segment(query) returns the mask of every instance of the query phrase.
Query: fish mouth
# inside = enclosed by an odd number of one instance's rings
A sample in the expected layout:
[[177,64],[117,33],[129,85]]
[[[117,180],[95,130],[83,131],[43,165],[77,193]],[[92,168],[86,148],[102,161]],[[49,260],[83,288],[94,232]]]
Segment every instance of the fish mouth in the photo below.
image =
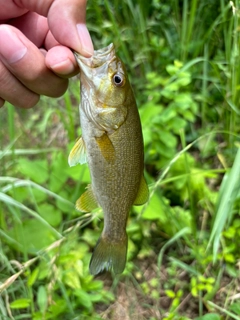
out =
[[92,68],[97,68],[101,66],[107,62],[111,61],[115,56],[115,49],[113,43],[112,43],[106,47],[103,48],[98,50],[94,50],[94,52],[92,56],[88,58],[87,58],[76,52],[74,52],[74,54],[78,63],[80,68],[83,70],[85,65],[86,66]]

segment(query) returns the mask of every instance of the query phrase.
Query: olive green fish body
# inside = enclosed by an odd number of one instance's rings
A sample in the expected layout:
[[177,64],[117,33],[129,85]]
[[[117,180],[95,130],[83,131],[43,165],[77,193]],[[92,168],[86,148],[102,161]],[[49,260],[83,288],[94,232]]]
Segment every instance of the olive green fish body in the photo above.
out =
[[[80,117],[82,132],[82,142],[86,150],[87,160],[90,170],[92,186],[77,200],[77,208],[83,211],[88,211],[99,205],[104,211],[104,229],[94,251],[90,264],[90,270],[92,274],[96,274],[106,269],[112,269],[116,273],[121,273],[124,269],[126,261],[127,245],[126,224],[130,209],[133,204],[142,204],[148,200],[148,190],[143,175],[143,140],[140,119],[132,90],[127,78],[126,72],[122,63],[115,55],[113,44],[104,50],[105,55],[109,55],[106,59],[93,61],[87,65],[96,67],[88,70],[77,56],[81,71],[81,94]],[[98,65],[102,68],[103,76],[98,76]]]

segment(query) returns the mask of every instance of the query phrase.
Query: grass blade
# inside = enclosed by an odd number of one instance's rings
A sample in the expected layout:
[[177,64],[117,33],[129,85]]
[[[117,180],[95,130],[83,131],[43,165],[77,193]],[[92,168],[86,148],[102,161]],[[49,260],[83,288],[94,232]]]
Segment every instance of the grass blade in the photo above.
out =
[[240,320],[240,317],[237,315],[229,311],[224,308],[220,307],[214,303],[210,301],[208,301],[207,304],[212,308],[214,308],[218,310],[219,311],[220,311],[233,319]]
[[62,202],[63,203],[65,203],[73,208],[75,208],[74,207],[73,203],[67,200],[55,193],[30,180],[23,180],[11,177],[1,177],[0,175],[0,183],[3,182],[8,182],[9,184],[3,187],[2,188],[2,192],[7,192],[12,189],[18,187],[31,187],[39,190],[51,197],[52,197]]
[[175,242],[185,235],[191,233],[191,230],[187,227],[185,227],[174,235],[171,239],[166,242],[162,248],[159,253],[158,258],[157,264],[160,271],[160,268],[162,263],[163,255],[166,249],[170,246]]
[[217,207],[216,206],[217,211],[216,212],[215,219],[210,237],[208,247],[213,243],[213,254],[214,260],[216,260],[217,252],[218,251],[221,234],[227,221],[230,221],[232,216],[232,211],[233,205],[235,201],[240,188],[240,147],[238,150],[230,173],[226,173],[225,178],[226,180],[223,179],[221,190]]
[[[14,154],[19,156],[20,155],[36,155],[44,153],[48,153],[53,152],[59,150],[56,148],[44,148],[42,149],[14,149]],[[13,144],[15,143],[16,139],[3,151],[0,150],[0,159],[6,156],[12,155],[12,153],[11,149]]]
[[30,209],[21,203],[15,200],[9,196],[1,192],[0,193],[0,203],[1,201],[3,202],[10,205],[18,208],[26,212],[36,219],[44,225],[50,230],[51,230],[54,235],[59,239],[62,238],[62,235],[55,229],[45,220],[39,215],[34,211]]

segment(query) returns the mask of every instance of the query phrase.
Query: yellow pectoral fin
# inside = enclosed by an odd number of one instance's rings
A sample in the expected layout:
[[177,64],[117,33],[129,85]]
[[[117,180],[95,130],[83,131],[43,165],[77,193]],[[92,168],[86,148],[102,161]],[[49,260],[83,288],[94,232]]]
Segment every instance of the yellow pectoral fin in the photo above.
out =
[[142,205],[148,201],[149,197],[149,191],[148,186],[145,179],[143,175],[142,176],[137,196],[134,202],[134,205]]
[[89,185],[87,190],[83,193],[77,201],[76,204],[76,209],[82,212],[90,212],[97,208],[99,206],[94,195],[92,190],[91,185]]
[[109,162],[114,162],[115,160],[115,150],[111,140],[110,139],[107,133],[105,133],[100,137],[95,137],[97,143],[101,151],[101,153],[108,163]]
[[83,139],[80,137],[76,142],[71,151],[68,158],[68,162],[70,167],[74,166],[80,163],[81,164],[83,164],[87,162],[86,157],[85,145]]

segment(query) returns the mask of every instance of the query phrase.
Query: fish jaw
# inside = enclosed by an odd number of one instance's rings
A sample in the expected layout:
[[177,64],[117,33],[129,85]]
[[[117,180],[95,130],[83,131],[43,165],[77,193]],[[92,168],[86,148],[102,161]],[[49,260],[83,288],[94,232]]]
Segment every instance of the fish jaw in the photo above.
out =
[[[88,92],[88,98],[93,109],[100,108],[115,107],[117,108],[124,104],[127,95],[126,90],[129,84],[126,71],[124,66],[120,59],[116,55],[113,44],[110,44],[109,46],[100,50],[94,51],[94,55],[89,58],[84,57],[77,53],[74,53],[78,64],[80,68],[80,74],[81,92]],[[118,85],[115,81],[116,77],[122,80]]]
[[[113,43],[110,44],[110,45],[104,48],[98,50],[94,50],[94,52],[92,56],[88,58],[87,58],[76,52],[74,52],[74,54],[81,70],[82,70],[83,67],[83,71],[88,70],[84,67],[86,66],[90,67],[90,69],[99,67],[100,66],[107,62],[111,61],[115,56],[116,55]],[[86,74],[87,75],[89,76],[89,71],[87,71]]]
[[95,90],[99,86],[101,81],[104,82],[105,77],[108,73],[108,68],[110,61],[116,58],[115,51],[113,44],[111,44],[105,48],[99,50],[95,50],[93,55],[91,57],[87,58],[83,56],[78,53],[74,52],[75,57],[80,68],[80,78],[81,86],[84,85],[88,91],[91,88]]

